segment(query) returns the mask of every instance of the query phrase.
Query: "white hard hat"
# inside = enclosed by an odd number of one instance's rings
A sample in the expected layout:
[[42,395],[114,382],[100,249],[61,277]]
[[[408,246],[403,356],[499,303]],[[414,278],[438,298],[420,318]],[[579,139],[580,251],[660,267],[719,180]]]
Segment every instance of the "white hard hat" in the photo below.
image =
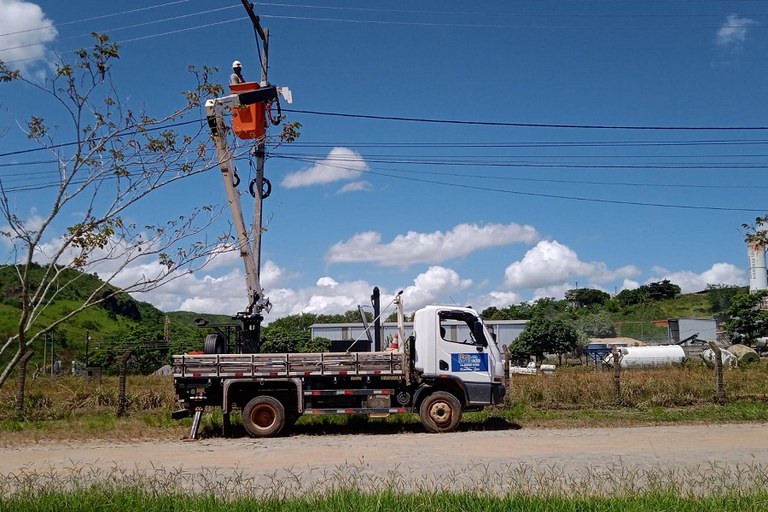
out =
[[240,61],[236,60],[232,62],[232,67],[235,68],[241,67],[241,65]]

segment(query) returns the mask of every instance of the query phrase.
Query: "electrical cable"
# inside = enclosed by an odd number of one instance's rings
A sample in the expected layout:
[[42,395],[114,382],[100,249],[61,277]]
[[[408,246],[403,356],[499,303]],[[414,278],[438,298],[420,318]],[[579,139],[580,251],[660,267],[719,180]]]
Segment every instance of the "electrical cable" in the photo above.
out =
[[[446,182],[409,177],[392,175],[385,172],[368,169],[364,170],[330,164],[325,164],[331,167],[348,170],[364,174],[369,174],[409,181],[432,184],[443,186],[490,192],[551,199],[560,199],[573,201],[634,206],[674,209],[742,212],[763,213],[765,208],[739,208],[696,205],[684,205],[605,199],[530,192],[525,192],[512,190]],[[296,158],[284,157],[290,160],[302,160]]]
[[285,112],[311,115],[359,119],[438,124],[466,125],[473,126],[511,127],[540,128],[594,129],[605,130],[635,130],[658,131],[768,131],[768,126],[746,126],[742,127],[734,126],[662,126],[582,124],[550,123],[531,123],[446,119],[375,115],[291,109],[284,109]]

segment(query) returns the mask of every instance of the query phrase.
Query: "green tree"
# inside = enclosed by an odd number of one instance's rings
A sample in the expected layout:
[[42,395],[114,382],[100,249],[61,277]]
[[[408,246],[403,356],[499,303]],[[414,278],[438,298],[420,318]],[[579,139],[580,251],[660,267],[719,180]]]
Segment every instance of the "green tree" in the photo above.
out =
[[598,337],[603,338],[616,337],[617,333],[615,322],[610,314],[604,311],[590,314],[577,319],[577,326],[579,330],[583,332],[586,337]]
[[747,345],[753,345],[757,338],[768,335],[768,310],[761,308],[768,297],[768,291],[761,291],[756,293],[743,292],[733,296],[730,307],[725,310],[724,314],[730,318],[725,324],[726,330],[733,335],[738,334],[742,337],[741,342]]
[[297,345],[297,351],[304,353],[317,353],[326,352],[330,350],[331,346],[331,340],[327,338],[321,337],[316,337],[306,342],[302,342]]
[[742,227],[745,231],[745,242],[753,245],[768,246],[768,231],[766,231],[766,226],[768,226],[768,215],[755,218],[754,224],[742,224]]
[[623,290],[616,295],[615,300],[623,307],[627,307],[627,306],[645,303],[649,299],[648,295],[648,291],[646,287],[642,286],[636,289],[627,289]]
[[576,308],[587,308],[601,306],[605,304],[610,298],[609,294],[601,290],[585,288],[579,288],[566,291],[565,295],[565,299],[573,304]]
[[547,354],[556,354],[561,355],[578,349],[581,338],[578,331],[572,324],[563,320],[548,318],[544,316],[537,316],[526,324],[526,326],[519,336],[514,340],[510,347],[510,353],[516,358],[528,356],[534,356],[541,360]]
[[[208,82],[210,69],[191,69],[195,86],[183,94],[183,104],[158,118],[122,105],[112,75],[112,65],[118,58],[118,46],[105,35],[94,34],[94,47],[77,51],[74,63],[59,62],[50,76],[43,81],[27,77],[0,60],[0,80],[10,95],[23,88],[40,95],[23,128],[28,138],[51,156],[55,185],[44,203],[37,203],[35,219],[17,212],[14,191],[0,177],[0,233],[13,255],[20,313],[15,331],[0,347],[0,387],[4,384],[20,360],[45,334],[87,308],[112,299],[120,290],[109,285],[127,266],[139,260],[156,263],[134,281],[121,283],[126,292],[148,291],[201,266],[229,240],[229,236],[206,238],[200,235],[216,217],[218,211],[206,205],[189,205],[187,214],[140,227],[127,220],[150,194],[218,166],[208,155],[212,147],[207,127],[184,128],[182,133],[166,126],[180,123],[189,113],[198,119],[201,102],[207,97],[223,95],[221,86]],[[103,282],[82,299],[81,305],[53,320],[42,329],[34,328],[41,315],[72,282],[97,271]],[[44,253],[48,258],[40,279],[33,279],[34,260]],[[66,122],[53,125],[42,115],[61,116]],[[19,389],[17,403],[23,404],[23,390]],[[55,239],[52,249],[43,250],[43,246]],[[71,223],[74,217],[77,221],[60,230],[61,222]],[[71,147],[64,141],[77,141]]]
[[729,308],[732,304],[733,297],[746,291],[743,287],[715,284],[717,285],[709,284],[707,287],[707,297],[713,314],[719,313]]
[[665,279],[659,282],[653,282],[641,287],[647,289],[649,299],[654,300],[661,300],[672,299],[681,293],[681,288],[678,286]]

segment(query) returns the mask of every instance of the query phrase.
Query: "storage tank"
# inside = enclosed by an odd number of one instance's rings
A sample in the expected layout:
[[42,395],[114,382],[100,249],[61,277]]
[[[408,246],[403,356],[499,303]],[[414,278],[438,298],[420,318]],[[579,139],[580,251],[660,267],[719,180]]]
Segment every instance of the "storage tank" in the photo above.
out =
[[[749,272],[749,289],[750,293],[754,293],[758,291],[768,290],[768,273],[766,267],[766,247],[758,243],[748,242],[747,245],[748,250]],[[762,223],[758,223],[755,228],[755,235],[768,230],[768,226]]]
[[760,357],[756,351],[750,347],[742,344],[735,344],[728,347],[728,351],[732,353],[737,359],[739,365],[745,365],[759,363]]
[[[621,355],[620,362],[621,368],[644,368],[669,365],[682,363],[685,358],[685,353],[682,347],[675,345],[668,345],[664,346],[655,346],[625,347],[618,349]],[[613,355],[608,355],[605,359],[605,363],[612,364],[613,359]]]

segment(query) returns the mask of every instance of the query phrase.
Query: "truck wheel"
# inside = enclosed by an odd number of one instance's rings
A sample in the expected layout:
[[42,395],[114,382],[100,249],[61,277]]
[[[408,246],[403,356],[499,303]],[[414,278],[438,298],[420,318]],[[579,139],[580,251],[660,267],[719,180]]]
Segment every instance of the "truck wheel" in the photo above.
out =
[[268,396],[259,396],[250,400],[246,405],[242,412],[243,424],[245,429],[251,437],[265,437],[277,435],[281,431],[285,424],[285,413],[283,405],[275,398]]
[[460,422],[462,410],[459,400],[453,395],[447,392],[438,391],[427,396],[421,404],[419,411],[420,420],[423,425],[428,431],[437,433],[450,432],[456,429]]

